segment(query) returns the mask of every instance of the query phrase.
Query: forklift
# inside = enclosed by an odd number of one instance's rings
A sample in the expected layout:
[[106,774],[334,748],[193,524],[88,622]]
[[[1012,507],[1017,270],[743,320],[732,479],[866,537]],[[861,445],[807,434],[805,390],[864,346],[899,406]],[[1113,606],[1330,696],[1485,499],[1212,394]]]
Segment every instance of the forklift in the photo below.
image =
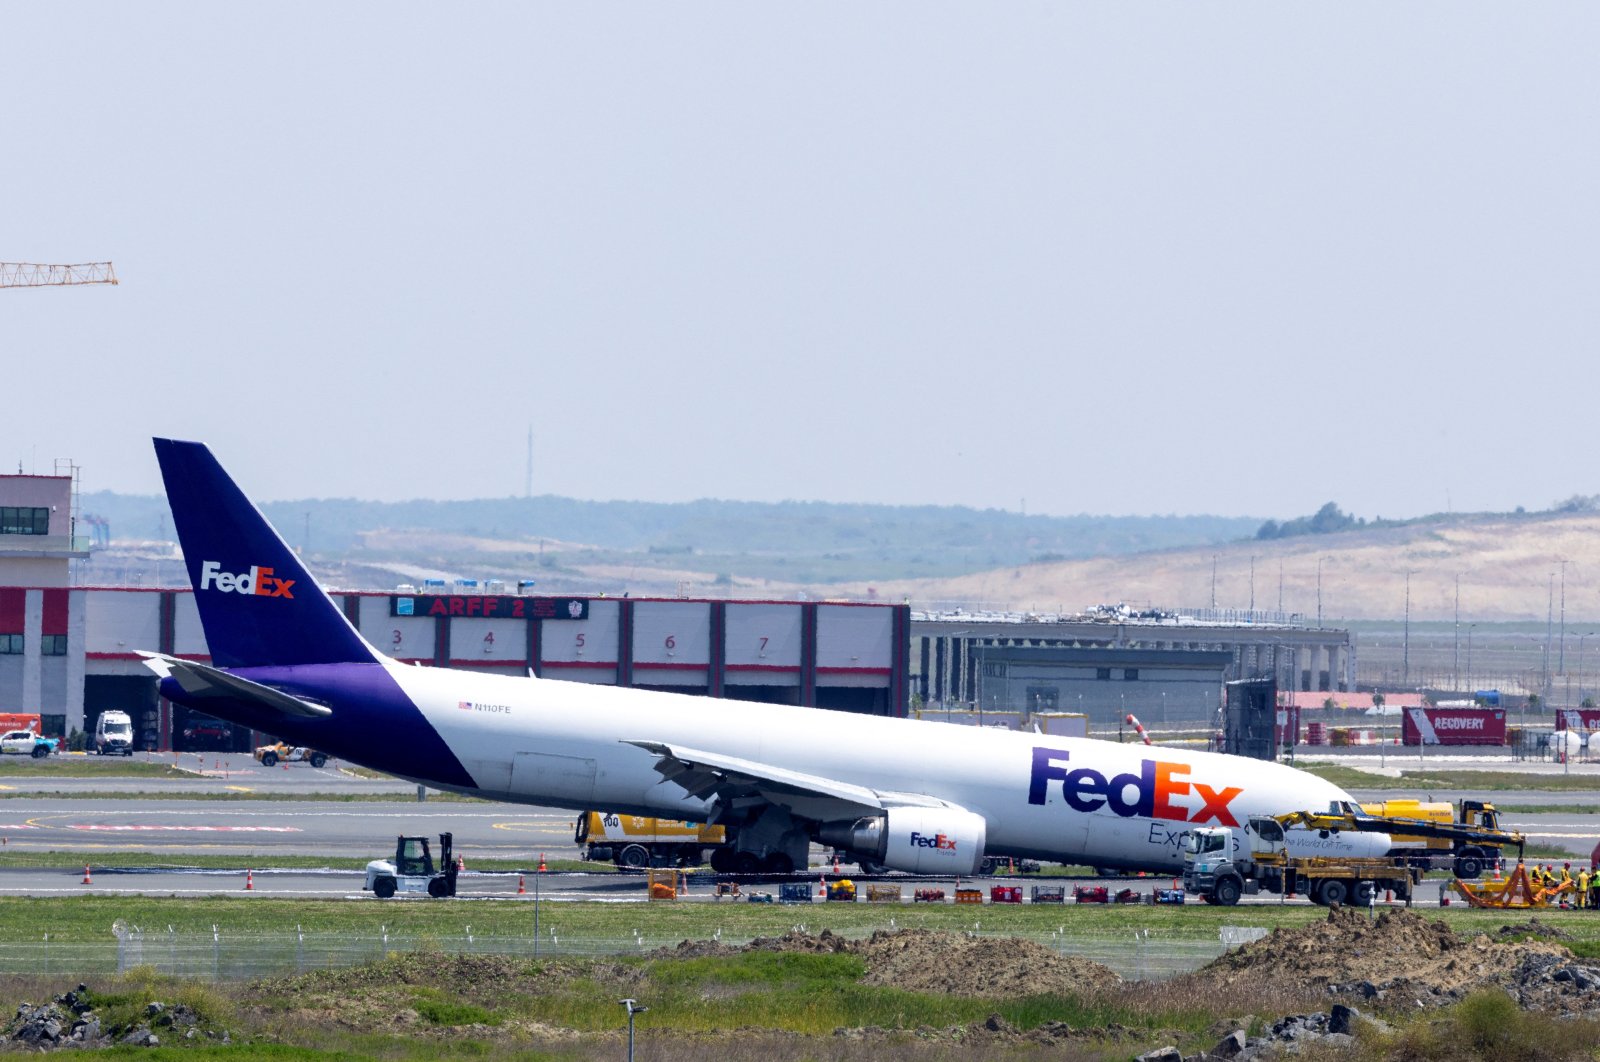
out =
[[374,860],[367,865],[363,891],[371,891],[376,897],[386,899],[398,894],[425,894],[434,898],[455,897],[458,867],[452,855],[452,834],[447,832],[440,835],[440,864],[437,870],[431,856],[428,839],[421,836],[398,836],[394,858]]

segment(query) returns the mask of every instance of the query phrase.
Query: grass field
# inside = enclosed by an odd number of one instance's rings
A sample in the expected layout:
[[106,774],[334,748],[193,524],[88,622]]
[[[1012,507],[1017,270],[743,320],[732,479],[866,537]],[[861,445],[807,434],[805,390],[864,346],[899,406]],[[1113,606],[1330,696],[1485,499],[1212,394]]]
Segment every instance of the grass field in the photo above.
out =
[[[661,940],[704,939],[720,929],[728,935],[780,935],[802,923],[812,932],[864,933],[889,926],[962,931],[1123,935],[1143,930],[1180,937],[1215,938],[1221,925],[1292,926],[1327,918],[1326,909],[1303,903],[1251,905],[1237,907],[1118,905],[992,905],[827,903],[788,905],[719,902],[631,904],[547,901],[541,904],[541,925],[582,937],[630,936],[637,931]],[[387,929],[397,935],[461,936],[469,925],[479,934],[527,935],[533,915],[532,894],[515,902],[474,902],[404,899],[382,902],[291,900],[229,894],[206,898],[116,897],[0,898],[0,940],[33,940],[44,925],[57,941],[105,939],[114,920],[149,926],[172,926],[177,932],[209,931],[213,925],[235,934],[276,932],[298,925],[308,932],[371,934]],[[1527,920],[1528,914],[1456,907],[1426,912],[1461,932],[1493,931],[1505,924]],[[1575,942],[1600,945],[1600,912],[1552,910],[1538,915],[1572,934]]]

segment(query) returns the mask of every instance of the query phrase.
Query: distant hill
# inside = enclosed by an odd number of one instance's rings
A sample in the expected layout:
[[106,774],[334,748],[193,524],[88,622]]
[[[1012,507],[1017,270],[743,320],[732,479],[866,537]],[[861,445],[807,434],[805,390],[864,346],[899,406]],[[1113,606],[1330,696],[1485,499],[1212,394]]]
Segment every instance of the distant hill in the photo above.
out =
[[[1318,613],[1318,570],[1320,561],[1321,613],[1326,621],[1400,619],[1407,611],[1407,572],[1412,620],[1454,620],[1458,575],[1461,622],[1560,620],[1563,566],[1568,631],[1583,617],[1600,618],[1600,515],[1589,510],[1509,515],[1438,515],[1406,523],[1357,526],[1331,533],[1235,542],[1222,545],[1004,567],[949,578],[878,581],[872,587],[879,596],[929,607],[953,606],[1026,611],[1074,611],[1096,602],[1202,608],[1245,609],[1252,600],[1258,610],[1273,610],[1281,607],[1314,619]],[[843,595],[865,594],[865,585],[837,588]]]
[[[645,569],[800,584],[946,576],[1008,565],[1224,543],[1256,533],[1259,517],[1177,516],[1048,516],[950,506],[909,507],[801,502],[761,503],[709,500],[675,504],[584,501],[547,495],[531,498],[386,503],[328,499],[268,503],[262,509],[293,546],[329,563],[430,568],[476,577],[500,577],[598,568]],[[113,541],[160,540],[173,537],[164,498],[98,492],[83,495],[82,510],[108,520]]]

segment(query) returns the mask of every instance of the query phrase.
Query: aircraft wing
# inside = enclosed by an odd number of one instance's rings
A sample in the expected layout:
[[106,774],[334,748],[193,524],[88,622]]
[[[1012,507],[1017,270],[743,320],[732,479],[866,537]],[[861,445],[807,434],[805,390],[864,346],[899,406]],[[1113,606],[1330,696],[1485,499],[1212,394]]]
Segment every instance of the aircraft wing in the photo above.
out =
[[275,714],[306,718],[324,717],[332,714],[330,708],[300,699],[273,688],[204,664],[155,653],[141,653],[147,667],[163,678],[170,677],[198,703],[210,699],[246,702],[258,708]]
[[655,769],[666,780],[683,788],[688,794],[699,799],[716,798],[723,807],[736,810],[757,804],[780,804],[797,817],[818,822],[829,822],[879,814],[891,806],[948,807],[946,802],[920,794],[887,792],[737,757],[648,740],[625,741],[657,756]]

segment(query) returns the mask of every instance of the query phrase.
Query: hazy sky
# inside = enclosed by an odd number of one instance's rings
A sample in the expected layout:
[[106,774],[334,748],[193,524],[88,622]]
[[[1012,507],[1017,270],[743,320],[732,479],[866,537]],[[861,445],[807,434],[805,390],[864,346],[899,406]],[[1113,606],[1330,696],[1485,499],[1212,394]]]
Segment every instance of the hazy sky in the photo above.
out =
[[1600,124],[1600,5],[1394,2],[1340,4],[240,4],[14,3],[4,9],[0,261],[115,261],[122,286],[0,291],[0,342],[9,381],[0,459],[47,471],[58,454],[81,464],[85,490],[160,491],[149,435],[204,439],[257,498],[502,496],[523,493],[527,427],[535,427],[534,491],[594,498],[937,502],[1049,512],[1307,514],[1328,499],[1366,517],[1529,505],[1599,490],[1594,421]]

